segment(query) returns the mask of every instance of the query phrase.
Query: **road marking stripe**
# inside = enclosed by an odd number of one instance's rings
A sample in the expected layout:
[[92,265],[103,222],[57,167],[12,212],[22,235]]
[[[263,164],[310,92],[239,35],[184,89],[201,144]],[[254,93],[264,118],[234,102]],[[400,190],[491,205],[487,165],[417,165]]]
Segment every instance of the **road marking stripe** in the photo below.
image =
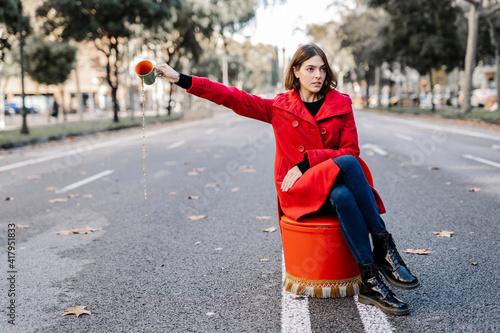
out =
[[107,170],[100,173],[77,182],[69,185],[61,189],[56,191],[57,194],[64,193],[68,191],[84,185],[91,182],[108,175],[114,172],[114,170]]
[[387,152],[377,146],[378,145],[368,143],[361,146],[360,148],[365,149],[369,149],[376,153],[380,155],[385,156],[389,155]]
[[404,134],[398,133],[396,133],[395,136],[404,140],[409,141],[413,141],[413,138]]
[[[312,332],[308,305],[308,298],[294,295],[288,292],[282,287],[282,296],[281,319],[281,332],[284,333],[294,332],[299,333],[308,333]],[[285,278],[285,267],[284,254],[282,257],[282,282]]]
[[484,164],[498,168],[500,168],[500,163],[499,163],[485,159],[471,155],[467,154],[464,154],[463,157],[467,159],[473,160]]
[[176,142],[166,147],[168,148],[165,149],[169,150],[183,145],[187,142],[183,140]]
[[410,120],[398,119],[393,117],[379,116],[393,122],[400,123],[417,127],[425,128],[440,131],[444,131],[456,134],[459,134],[474,137],[482,138],[491,140],[500,141],[500,136],[496,136],[482,133],[475,132],[467,130],[454,128],[449,128],[437,125],[433,125],[419,122],[418,121]]
[[[138,135],[134,135],[127,137],[104,142],[86,145],[86,146],[62,152],[55,153],[33,159],[2,166],[0,168],[0,172],[6,171],[31,165],[36,164],[71,155],[83,153],[82,152],[116,145],[135,140],[142,140],[143,138],[142,134]],[[147,137],[150,137],[166,133],[173,131],[195,126],[206,122],[215,121],[229,117],[225,114],[211,118],[192,121],[188,123],[183,123],[152,131],[147,133]]]
[[357,294],[354,298],[357,307],[366,333],[381,333],[394,332],[385,314],[381,310],[374,306],[370,305],[361,304],[358,300]]

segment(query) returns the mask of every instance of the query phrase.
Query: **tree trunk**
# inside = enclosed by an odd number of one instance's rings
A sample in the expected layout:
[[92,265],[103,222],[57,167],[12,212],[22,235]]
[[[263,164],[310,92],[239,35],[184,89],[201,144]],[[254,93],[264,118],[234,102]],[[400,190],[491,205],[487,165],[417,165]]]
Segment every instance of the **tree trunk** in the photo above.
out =
[[435,110],[434,98],[433,85],[432,74],[432,70],[430,70],[428,76],[429,74],[429,87],[431,95],[431,110],[434,114]]
[[468,17],[468,34],[466,55],[465,62],[465,71],[464,94],[464,99],[463,103],[461,107],[463,113],[467,113],[471,111],[471,105],[472,79],[477,44],[478,32],[479,13],[478,8],[478,4],[471,3],[471,5]]
[[380,66],[377,66],[375,70],[375,84],[377,88],[376,96],[377,100],[377,106],[381,106],[381,87]]
[[22,134],[30,134],[27,126],[27,120],[26,118],[27,114],[25,104],[25,100],[24,77],[24,36],[22,23],[23,13],[23,9],[22,2],[19,0],[17,2],[18,30],[20,37],[20,46],[21,74],[22,106],[21,110],[22,118],[22,126],[20,132]]
[[494,26],[492,20],[491,22],[491,17],[487,17],[487,22],[489,26],[489,29],[490,41],[494,49],[495,56],[496,74],[496,81],[495,85],[496,87],[497,105],[499,105],[500,99],[500,46],[498,43],[496,38]]

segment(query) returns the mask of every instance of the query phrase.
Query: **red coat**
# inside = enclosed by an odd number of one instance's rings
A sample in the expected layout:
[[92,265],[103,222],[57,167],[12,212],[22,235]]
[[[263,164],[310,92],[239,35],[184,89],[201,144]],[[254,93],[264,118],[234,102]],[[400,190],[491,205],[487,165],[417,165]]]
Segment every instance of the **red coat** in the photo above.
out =
[[[279,94],[273,99],[265,99],[245,92],[232,87],[228,87],[208,79],[193,76],[192,86],[187,92],[229,108],[240,115],[269,123],[273,126],[276,143],[276,152],[274,168],[275,183],[279,199],[280,207],[284,214],[295,220],[307,214],[315,212],[325,203],[339,171],[338,167],[332,159],[342,155],[348,155],[359,156],[358,138],[352,109],[350,97],[335,90],[330,90],[325,97],[325,101],[314,118],[307,110],[298,93],[293,90]],[[287,172],[306,157],[309,159],[310,167],[287,192],[281,191],[281,184]],[[380,214],[384,213],[385,209],[382,201],[377,192],[373,189]]]

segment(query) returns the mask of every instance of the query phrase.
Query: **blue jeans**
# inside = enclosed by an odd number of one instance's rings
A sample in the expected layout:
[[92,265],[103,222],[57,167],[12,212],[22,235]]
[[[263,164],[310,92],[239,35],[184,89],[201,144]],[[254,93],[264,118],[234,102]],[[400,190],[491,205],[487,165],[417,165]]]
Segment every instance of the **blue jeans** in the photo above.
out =
[[384,221],[380,217],[373,192],[365,177],[362,169],[359,163],[355,157],[350,155],[344,155],[332,160],[341,168],[330,194],[330,201],[337,214],[342,233],[346,242],[350,249],[358,265],[374,263],[374,260],[369,238],[368,233],[375,234],[387,232]]

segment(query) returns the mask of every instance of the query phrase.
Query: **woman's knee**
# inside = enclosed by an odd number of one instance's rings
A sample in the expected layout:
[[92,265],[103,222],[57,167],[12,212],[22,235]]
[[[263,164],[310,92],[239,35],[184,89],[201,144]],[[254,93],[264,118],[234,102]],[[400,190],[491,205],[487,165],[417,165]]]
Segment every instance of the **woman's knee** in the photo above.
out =
[[362,168],[361,167],[356,157],[355,157],[351,155],[342,155],[332,160],[343,170],[351,169]]

